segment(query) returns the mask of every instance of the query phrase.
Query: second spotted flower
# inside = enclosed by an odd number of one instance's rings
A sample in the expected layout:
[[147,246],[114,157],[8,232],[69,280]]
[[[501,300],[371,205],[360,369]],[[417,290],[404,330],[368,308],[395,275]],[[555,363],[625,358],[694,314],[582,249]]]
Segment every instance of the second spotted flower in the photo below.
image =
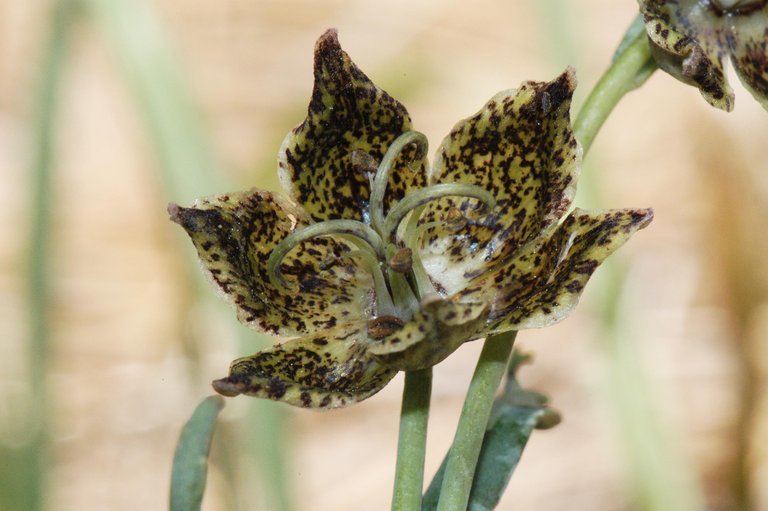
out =
[[729,57],[737,74],[745,86],[764,108],[768,110],[768,0],[638,0],[644,19],[654,57],[661,68],[682,81],[696,86],[707,101],[715,107],[728,111],[733,109],[734,95],[724,73],[724,62]]

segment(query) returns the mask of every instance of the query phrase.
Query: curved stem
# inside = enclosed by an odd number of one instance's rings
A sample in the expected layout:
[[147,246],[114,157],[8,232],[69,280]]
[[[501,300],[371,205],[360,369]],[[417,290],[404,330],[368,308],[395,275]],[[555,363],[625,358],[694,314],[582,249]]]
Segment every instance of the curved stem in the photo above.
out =
[[516,331],[509,331],[496,335],[490,336],[486,340],[475,370],[464,404],[455,437],[449,453],[439,501],[437,511],[466,511],[478,457],[490,415],[496,392],[505,373],[516,335]]
[[419,511],[421,507],[427,429],[429,412],[432,378],[432,368],[406,372],[401,414],[396,471],[392,507],[392,511]]
[[627,34],[618,49],[610,66],[592,90],[581,109],[573,125],[573,129],[577,139],[581,143],[584,153],[586,154],[599,130],[620,99],[629,92],[641,86],[657,68],[651,54],[650,49],[642,19],[638,17],[628,30]]
[[288,253],[300,243],[313,238],[330,235],[348,235],[360,240],[372,248],[379,260],[384,260],[386,254],[384,244],[378,234],[369,226],[359,221],[351,220],[330,220],[311,225],[291,233],[276,246],[270,255],[267,266],[267,271],[271,285],[284,289],[288,285],[281,276],[280,265]]
[[494,196],[487,190],[479,186],[459,183],[444,183],[430,186],[411,193],[405,197],[395,206],[390,210],[386,218],[384,228],[382,232],[384,239],[391,239],[400,224],[410,211],[434,200],[449,196],[458,196],[477,199],[481,202],[486,211],[495,207],[496,202]]
[[418,151],[415,158],[423,158],[427,151],[428,143],[426,136],[420,132],[410,131],[399,136],[388,148],[381,162],[375,175],[371,190],[370,202],[371,212],[371,221],[373,226],[378,232],[383,233],[384,223],[384,198],[390,174],[397,159],[405,148],[411,144],[416,144]]
[[413,209],[410,217],[405,229],[404,238],[408,241],[408,245],[412,252],[412,273],[416,286],[419,298],[422,299],[429,295],[436,294],[436,290],[424,268],[419,251],[417,233],[419,232],[418,221],[425,206],[422,205]]

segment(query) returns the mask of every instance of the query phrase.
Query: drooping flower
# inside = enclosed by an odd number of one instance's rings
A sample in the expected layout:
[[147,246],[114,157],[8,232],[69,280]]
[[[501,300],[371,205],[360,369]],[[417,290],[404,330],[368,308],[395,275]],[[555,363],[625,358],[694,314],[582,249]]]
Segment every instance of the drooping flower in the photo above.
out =
[[409,114],[402,105],[372,83],[340,48],[335,31],[329,30],[318,40],[315,50],[315,82],[306,120],[288,134],[279,152],[279,175],[288,197],[257,189],[202,199],[188,209],[171,203],[169,215],[189,233],[207,273],[247,326],[290,340],[232,363],[229,376],[214,382],[214,389],[227,396],[246,394],[313,408],[332,408],[360,401],[380,390],[399,371],[432,367],[464,343],[503,330],[545,326],[563,319],[574,307],[590,275],[604,259],[653,218],[651,210],[574,211],[563,219],[573,199],[581,152],[570,126],[569,107],[576,80],[571,68],[551,82],[524,82],[519,89],[498,93],[477,114],[458,123],[442,143],[431,168],[426,162],[426,137],[412,130]]
[[768,0],[639,0],[640,9],[643,14],[654,57],[660,68],[682,81],[696,86],[707,101],[715,107],[728,111],[733,110],[734,94],[723,72],[724,59],[729,56],[736,72],[744,85],[764,108],[768,109]]

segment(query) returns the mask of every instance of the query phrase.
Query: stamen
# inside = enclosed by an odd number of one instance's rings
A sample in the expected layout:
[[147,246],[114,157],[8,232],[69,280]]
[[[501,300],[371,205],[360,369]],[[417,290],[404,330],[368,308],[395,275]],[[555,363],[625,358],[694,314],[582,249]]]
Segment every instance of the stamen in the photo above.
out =
[[392,168],[399,156],[408,145],[415,144],[418,148],[414,159],[419,159],[423,158],[427,151],[428,143],[425,135],[419,132],[413,131],[409,131],[399,136],[388,148],[379,166],[371,189],[370,204],[372,225],[378,232],[382,233],[385,224],[384,213],[384,197]]
[[378,260],[367,250],[355,250],[346,255],[350,257],[359,257],[366,266],[366,268],[374,280],[374,288],[376,296],[376,308],[377,316],[394,316],[397,311],[387,286],[387,282]]
[[330,220],[310,225],[290,234],[277,245],[270,255],[267,265],[267,272],[271,284],[277,288],[287,289],[289,285],[282,276],[280,267],[284,259],[291,250],[303,242],[318,237],[333,235],[344,235],[352,237],[352,242],[365,242],[359,244],[363,247],[372,249],[379,261],[385,259],[385,246],[378,234],[369,226],[359,221],[353,220]]
[[496,201],[492,194],[486,189],[476,185],[456,183],[434,185],[414,192],[406,196],[389,211],[385,221],[384,230],[380,231],[386,240],[392,240],[400,224],[410,211],[431,201],[450,196],[457,196],[476,199],[480,201],[484,211],[488,211],[495,207]]
[[424,208],[423,205],[413,209],[404,230],[404,238],[409,245],[411,252],[411,259],[412,273],[417,292],[420,299],[436,294],[436,291],[423,265],[418,248],[416,244],[420,237],[419,234],[421,231],[418,221]]
[[457,232],[464,228],[467,224],[468,220],[459,209],[455,207],[451,207],[448,211],[445,218],[445,222],[451,232]]
[[377,162],[373,156],[366,152],[361,150],[353,150],[350,156],[350,162],[356,170],[364,173],[373,175],[377,170],[378,166]]
[[410,271],[412,267],[412,250],[406,247],[397,250],[388,261],[388,265],[393,271],[404,274]]
[[388,267],[387,274],[394,302],[397,306],[398,310],[397,317],[410,319],[419,308],[419,302],[405,275],[394,271]]

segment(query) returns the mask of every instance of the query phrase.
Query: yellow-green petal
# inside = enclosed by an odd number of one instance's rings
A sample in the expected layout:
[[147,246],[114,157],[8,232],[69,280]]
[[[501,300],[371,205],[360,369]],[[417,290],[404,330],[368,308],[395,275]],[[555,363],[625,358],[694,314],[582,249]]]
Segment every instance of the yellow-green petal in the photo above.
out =
[[709,104],[726,111],[732,111],[734,103],[734,94],[725,76],[723,63],[727,53],[725,39],[724,16],[717,14],[709,3],[696,0],[639,0],[640,9],[644,17],[653,55],[660,68],[684,83],[696,86]]
[[760,8],[743,15],[732,17],[731,35],[728,39],[732,55],[732,62],[741,81],[763,107],[768,111],[768,2]]
[[[401,134],[411,129],[411,120],[405,107],[376,85],[357,67],[340,47],[335,30],[329,30],[316,42],[314,70],[315,82],[306,120],[290,132],[284,141],[279,154],[279,174],[284,187],[315,221],[344,218],[364,221],[368,219],[371,176],[391,143]],[[389,206],[401,198],[408,189],[425,183],[424,160],[412,162],[417,148],[406,148],[398,160],[390,177],[385,202]]]
[[652,210],[626,210],[584,211],[577,208],[569,215],[550,240],[542,248],[549,261],[548,267],[533,286],[520,287],[516,273],[509,273],[507,281],[496,282],[500,289],[493,302],[489,318],[490,331],[497,332],[506,330],[544,327],[563,320],[574,308],[588,280],[597,267],[612,253],[622,245],[638,230],[648,225],[654,216]]
[[[421,218],[421,223],[435,223],[422,235],[420,256],[428,273],[450,295],[464,287],[467,282],[556,224],[572,203],[581,157],[581,150],[572,131],[569,110],[576,83],[574,70],[570,68],[551,82],[524,82],[519,89],[500,92],[475,115],[458,123],[441,144],[430,177],[430,183],[457,182],[480,186],[490,191],[497,201],[496,207],[485,217],[477,218],[472,211],[477,202],[473,199],[444,199],[428,205]],[[449,211],[462,211],[468,221],[463,228],[457,230],[454,223],[444,221]]]
[[278,195],[263,191],[253,190],[197,200],[193,207],[185,208],[173,204],[168,208],[172,219],[186,230],[197,250],[204,269],[226,300],[233,305],[241,322],[257,330],[282,336],[294,336],[332,328],[339,324],[368,317],[372,308],[372,278],[349,258],[350,246],[341,240],[329,237],[316,238],[302,242],[286,256],[281,267],[282,275],[288,286],[285,290],[271,285],[267,269],[269,255],[278,243],[295,229],[307,224],[300,209]]
[[358,402],[371,396],[380,390],[393,378],[397,371],[386,367],[368,353],[366,327],[365,322],[345,325],[306,337],[288,341],[250,356],[237,359],[231,364],[229,376],[212,382],[214,389],[225,396],[246,395],[274,400],[305,408],[322,409],[338,408]]
[[457,303],[435,297],[425,300],[418,312],[397,331],[380,340],[371,340],[369,352],[390,368],[409,371],[431,367],[442,361],[465,342],[483,336],[477,334],[485,323],[488,307],[486,303]]

